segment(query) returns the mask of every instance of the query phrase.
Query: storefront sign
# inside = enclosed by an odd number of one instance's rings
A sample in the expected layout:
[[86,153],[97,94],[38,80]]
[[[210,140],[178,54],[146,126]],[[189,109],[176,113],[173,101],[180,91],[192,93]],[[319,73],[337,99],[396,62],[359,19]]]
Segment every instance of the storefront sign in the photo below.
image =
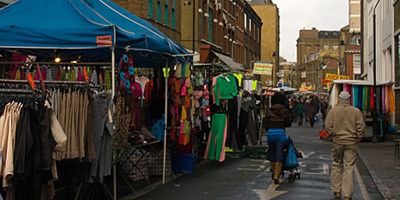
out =
[[272,63],[268,63],[256,62],[255,64],[254,62],[253,74],[262,75],[267,75],[271,76],[272,75],[273,65]]
[[341,75],[336,74],[326,73],[325,78],[325,80],[329,81],[336,80],[349,80],[350,78],[349,76]]
[[112,46],[112,36],[110,35],[106,36],[97,36],[96,39],[96,45],[99,46],[106,46],[104,47]]

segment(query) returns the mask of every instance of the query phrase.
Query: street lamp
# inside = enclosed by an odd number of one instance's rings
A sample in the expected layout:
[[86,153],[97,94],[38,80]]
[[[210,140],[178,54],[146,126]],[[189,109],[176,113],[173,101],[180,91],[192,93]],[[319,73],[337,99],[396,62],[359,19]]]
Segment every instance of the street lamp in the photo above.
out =
[[342,71],[343,72],[345,72],[341,74],[345,74],[346,65],[345,62],[345,56],[344,58],[345,52],[345,43],[342,39],[339,44],[339,58],[338,75],[340,75]]

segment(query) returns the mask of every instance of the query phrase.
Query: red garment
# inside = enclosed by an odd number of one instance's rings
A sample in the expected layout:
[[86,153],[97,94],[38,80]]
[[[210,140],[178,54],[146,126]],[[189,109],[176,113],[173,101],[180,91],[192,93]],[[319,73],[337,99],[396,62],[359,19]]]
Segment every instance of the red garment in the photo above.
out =
[[374,87],[370,87],[370,111],[373,111],[374,110],[375,102],[374,95],[375,91],[374,93]]
[[153,80],[149,80],[151,81],[147,82],[147,85],[146,83],[144,94],[146,104],[147,103],[151,101],[152,97],[152,93],[154,86],[154,82]]

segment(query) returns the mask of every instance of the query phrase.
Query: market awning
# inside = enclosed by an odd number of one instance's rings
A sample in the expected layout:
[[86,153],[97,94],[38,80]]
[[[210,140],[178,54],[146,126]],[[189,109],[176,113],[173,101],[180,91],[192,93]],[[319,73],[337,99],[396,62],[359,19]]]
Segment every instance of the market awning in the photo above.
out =
[[236,71],[245,71],[245,70],[239,63],[235,62],[232,58],[216,52],[215,51],[211,51],[228,67],[226,68]]

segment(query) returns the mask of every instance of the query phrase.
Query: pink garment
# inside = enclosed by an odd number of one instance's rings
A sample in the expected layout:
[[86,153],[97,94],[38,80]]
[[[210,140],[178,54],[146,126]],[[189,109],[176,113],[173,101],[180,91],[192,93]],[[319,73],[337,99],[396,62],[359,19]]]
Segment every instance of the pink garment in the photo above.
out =
[[382,112],[385,113],[386,113],[386,95],[387,91],[385,86],[380,87],[382,88],[382,95],[381,93],[382,97],[381,96],[382,103]]
[[226,118],[225,128],[224,133],[224,139],[223,143],[222,147],[223,145],[223,151],[222,149],[220,156],[220,160],[218,161],[223,162],[225,159],[225,148],[227,136],[228,119],[229,118]]
[[85,81],[85,80],[81,67],[80,68],[79,66],[78,71],[77,81]]
[[216,96],[214,92],[214,89],[213,89],[216,84],[218,77],[213,77],[212,82],[212,86],[211,90],[213,98],[213,103],[216,104]]

